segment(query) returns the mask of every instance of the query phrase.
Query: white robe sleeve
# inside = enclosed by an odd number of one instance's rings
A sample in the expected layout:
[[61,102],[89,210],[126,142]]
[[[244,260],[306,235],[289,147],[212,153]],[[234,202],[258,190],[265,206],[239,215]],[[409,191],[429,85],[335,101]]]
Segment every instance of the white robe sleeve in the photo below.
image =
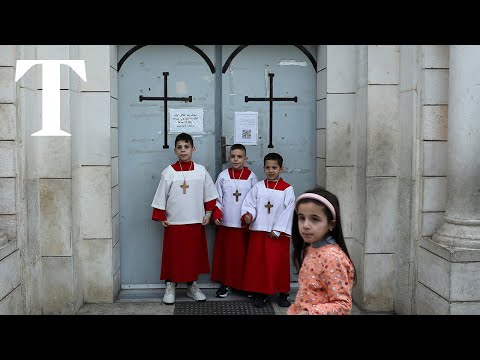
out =
[[218,193],[214,183],[210,175],[206,169],[205,167],[204,190],[204,203],[205,203],[218,198]]
[[257,213],[256,208],[257,202],[258,186],[253,186],[251,190],[246,195],[242,204],[241,211],[241,217],[244,215],[248,212],[253,215],[252,216],[252,223],[254,219],[255,220]]
[[170,188],[173,182],[168,175],[168,169],[165,169],[161,174],[161,178],[151,205],[154,209],[155,208],[162,210],[166,210],[166,204],[169,192],[170,192]]
[[215,183],[215,186],[219,196],[217,198],[216,203],[216,207],[223,212],[223,187],[224,180],[223,171],[218,177]]
[[273,227],[273,230],[286,233],[286,234],[291,235],[292,223],[295,204],[295,197],[293,188],[294,187],[290,186],[284,190],[285,194],[283,207],[285,208],[276,221]]

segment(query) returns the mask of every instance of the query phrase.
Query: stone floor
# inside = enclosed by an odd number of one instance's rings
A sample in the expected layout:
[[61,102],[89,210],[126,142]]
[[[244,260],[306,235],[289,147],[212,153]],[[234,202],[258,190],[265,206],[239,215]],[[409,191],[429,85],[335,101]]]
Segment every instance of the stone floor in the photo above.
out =
[[[103,304],[84,304],[77,313],[77,315],[174,315],[175,305],[166,305],[162,303],[164,289],[153,289],[151,290],[122,290],[118,299],[115,303]],[[185,295],[185,289],[179,288],[176,294],[176,302],[187,301],[194,301]],[[245,295],[234,292],[224,299],[225,301],[242,300],[246,299]],[[276,315],[285,315],[288,308],[279,307],[275,301],[271,301]],[[202,289],[208,299],[220,300],[214,294],[217,289]],[[354,304],[352,311],[352,315],[368,315],[373,314],[364,312]],[[290,298],[294,299],[296,291],[292,290]],[[382,313],[374,313],[377,314],[384,314]]]

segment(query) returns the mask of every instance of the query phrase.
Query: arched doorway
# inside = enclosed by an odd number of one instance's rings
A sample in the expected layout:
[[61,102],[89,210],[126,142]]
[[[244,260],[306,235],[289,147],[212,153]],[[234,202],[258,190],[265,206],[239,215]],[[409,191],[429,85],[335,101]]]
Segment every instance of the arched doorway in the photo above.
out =
[[[170,115],[188,109],[202,111],[202,127],[196,127],[192,133],[197,150],[192,160],[205,165],[214,181],[220,172],[227,167],[229,146],[238,140],[238,113],[258,113],[257,137],[248,139],[256,144],[246,144],[249,159],[248,165],[257,175],[259,179],[263,179],[263,157],[270,152],[279,152],[283,157],[286,170],[282,177],[292,184],[297,195],[315,184],[316,77],[315,46],[274,45],[264,46],[257,45],[243,46],[212,45],[204,46],[165,45],[132,46],[118,46],[119,59],[118,70],[119,102],[119,172],[121,279],[121,289],[165,287],[159,279],[162,249],[163,228],[160,224],[151,220],[151,203],[162,169],[176,161],[173,149],[177,129],[172,129]],[[212,261],[215,228],[213,224],[207,227],[210,257]],[[201,287],[214,287],[208,275],[202,275],[199,280]],[[179,99],[166,101],[145,98],[164,97],[166,87],[168,97]],[[167,111],[167,132],[165,133],[165,107]],[[191,97],[191,102],[179,98]]]

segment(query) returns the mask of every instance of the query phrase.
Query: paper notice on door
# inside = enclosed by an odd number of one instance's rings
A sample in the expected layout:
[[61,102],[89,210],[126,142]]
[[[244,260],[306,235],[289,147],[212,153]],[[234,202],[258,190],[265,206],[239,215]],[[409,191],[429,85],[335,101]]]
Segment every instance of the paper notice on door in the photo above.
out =
[[235,143],[246,145],[257,145],[258,131],[258,112],[248,111],[250,112],[235,112]]
[[184,132],[189,134],[194,133],[203,133],[204,112],[203,108],[177,109],[169,108],[170,120],[170,125],[169,129],[170,133],[179,133]]

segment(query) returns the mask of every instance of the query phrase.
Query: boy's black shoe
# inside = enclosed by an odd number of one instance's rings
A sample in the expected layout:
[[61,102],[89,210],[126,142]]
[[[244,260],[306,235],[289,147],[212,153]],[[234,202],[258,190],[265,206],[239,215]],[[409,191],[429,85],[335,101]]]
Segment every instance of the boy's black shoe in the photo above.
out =
[[227,297],[228,295],[232,290],[232,288],[224,285],[222,284],[218,290],[216,292],[216,297],[223,298]]
[[257,294],[254,299],[253,305],[256,307],[261,308],[266,307],[269,302],[269,296],[264,294]]
[[280,307],[288,307],[292,304],[290,303],[288,295],[290,294],[284,293],[280,293],[279,297],[278,304]]

